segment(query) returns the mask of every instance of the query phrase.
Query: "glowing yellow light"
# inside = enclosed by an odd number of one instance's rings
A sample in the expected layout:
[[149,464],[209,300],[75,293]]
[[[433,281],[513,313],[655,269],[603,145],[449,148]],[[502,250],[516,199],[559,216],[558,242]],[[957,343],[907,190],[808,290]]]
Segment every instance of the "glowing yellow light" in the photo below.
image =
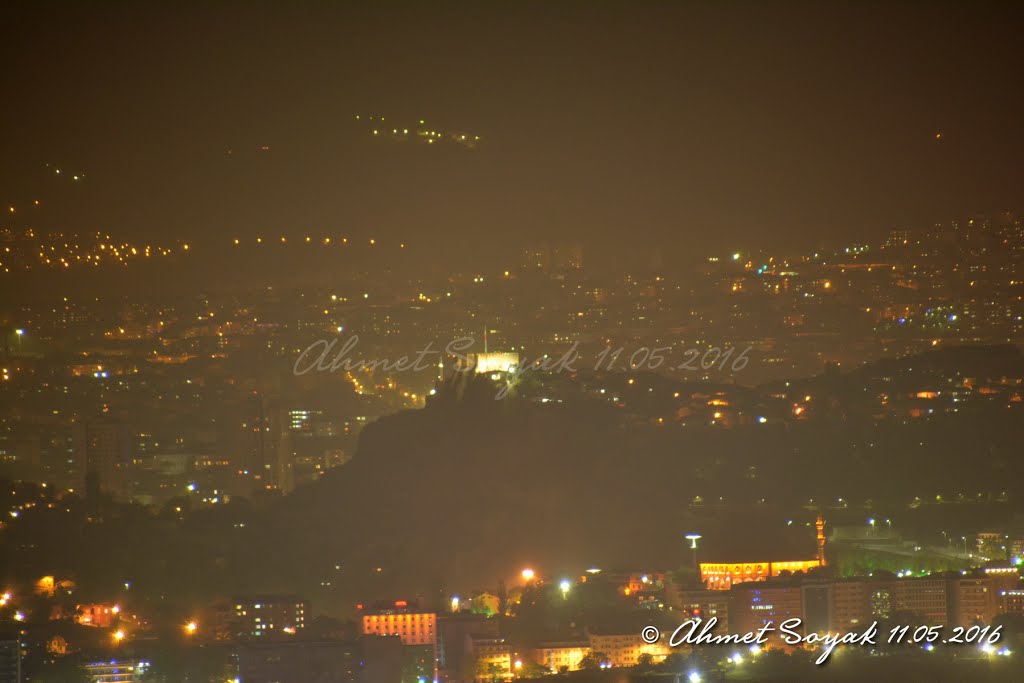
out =
[[191,635],[196,633],[198,626],[195,621],[191,621],[186,624],[184,628],[187,634]]
[[120,642],[124,640],[126,636],[125,632],[122,630],[116,630],[112,635],[115,642]]
[[529,568],[524,568],[521,573],[522,578],[526,581],[532,581],[535,577],[535,573],[533,569]]

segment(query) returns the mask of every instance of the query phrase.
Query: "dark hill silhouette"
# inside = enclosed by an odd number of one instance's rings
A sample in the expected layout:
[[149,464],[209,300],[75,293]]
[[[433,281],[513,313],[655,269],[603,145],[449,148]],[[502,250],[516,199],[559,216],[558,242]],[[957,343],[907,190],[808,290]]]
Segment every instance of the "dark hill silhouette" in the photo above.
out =
[[[678,430],[626,428],[616,408],[586,400],[560,405],[517,400],[494,401],[492,388],[465,392],[459,400],[440,401],[422,410],[399,413],[379,420],[364,430],[356,457],[347,466],[330,472],[323,480],[292,495],[275,518],[288,560],[326,573],[334,561],[344,566],[338,577],[353,600],[435,590],[443,586],[493,586],[499,578],[511,579],[526,564],[554,576],[578,574],[588,567],[676,567],[691,560],[683,535],[697,526],[713,540],[709,548],[738,543],[736,528],[757,515],[755,511],[733,510],[729,519],[710,510],[702,519],[686,512],[696,486],[709,487],[694,480],[695,463],[714,460],[700,438],[681,443]],[[784,530],[761,534],[756,544],[744,535],[743,549],[795,558],[813,557],[813,542],[804,529]]]

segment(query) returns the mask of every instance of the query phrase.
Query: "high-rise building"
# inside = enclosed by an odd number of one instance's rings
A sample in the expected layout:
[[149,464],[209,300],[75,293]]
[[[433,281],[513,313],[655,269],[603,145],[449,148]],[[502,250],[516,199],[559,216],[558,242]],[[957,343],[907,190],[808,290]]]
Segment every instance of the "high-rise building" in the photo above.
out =
[[251,434],[246,447],[243,470],[251,475],[256,491],[275,491],[288,494],[293,488],[292,465],[291,428],[296,417],[283,408],[277,398],[270,398],[258,391],[253,393],[248,408],[248,417],[243,428]]
[[0,683],[21,683],[21,650],[19,642],[16,638],[5,638],[0,640]]
[[871,615],[868,584],[862,580],[840,580],[831,583],[830,624],[829,631],[834,632],[847,632],[856,628],[857,624],[868,623]]
[[94,496],[102,492],[120,496],[126,495],[125,487],[127,468],[131,460],[131,452],[133,440],[127,425],[105,418],[86,418],[74,425],[73,438],[75,460],[78,472],[78,490]]
[[998,596],[991,579],[986,577],[964,577],[957,579],[953,579],[948,582],[949,593],[948,600],[950,616],[949,626],[960,626],[966,628],[978,623],[989,624],[998,612]]

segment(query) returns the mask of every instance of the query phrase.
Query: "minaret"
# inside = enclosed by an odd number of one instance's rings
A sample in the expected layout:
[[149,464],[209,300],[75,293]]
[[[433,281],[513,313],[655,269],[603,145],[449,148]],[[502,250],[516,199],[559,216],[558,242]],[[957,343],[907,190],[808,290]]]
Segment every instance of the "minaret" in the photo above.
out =
[[825,538],[824,528],[825,524],[822,515],[819,513],[816,520],[816,531],[817,553],[817,558],[821,566],[826,566],[825,552],[826,536]]

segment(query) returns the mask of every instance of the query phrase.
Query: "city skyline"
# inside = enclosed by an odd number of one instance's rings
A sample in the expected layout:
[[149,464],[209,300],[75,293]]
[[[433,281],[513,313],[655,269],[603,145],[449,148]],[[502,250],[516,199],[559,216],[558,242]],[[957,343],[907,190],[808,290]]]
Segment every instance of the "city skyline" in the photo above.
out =
[[374,2],[73,3],[46,0],[0,5],[0,511],[0,683],[859,683],[863,681],[1018,681],[1024,652],[1024,143],[1020,3],[908,2]]

